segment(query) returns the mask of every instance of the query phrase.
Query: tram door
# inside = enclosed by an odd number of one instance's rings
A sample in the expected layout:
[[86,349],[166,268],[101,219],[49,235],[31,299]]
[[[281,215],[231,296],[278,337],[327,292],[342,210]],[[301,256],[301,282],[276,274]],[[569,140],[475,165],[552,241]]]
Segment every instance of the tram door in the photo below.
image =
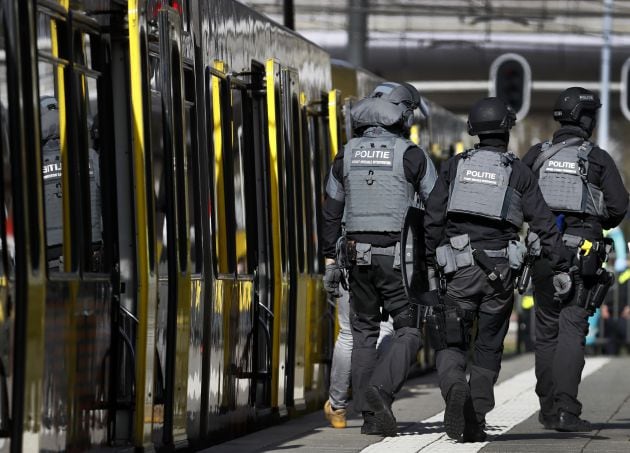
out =
[[269,230],[267,174],[265,157],[264,96],[264,68],[254,62],[251,71],[237,73],[229,72],[222,62],[216,61],[213,67],[207,69],[213,150],[212,193],[213,205],[212,214],[213,248],[215,252],[213,273],[215,282],[215,298],[211,315],[210,367],[208,400],[210,416],[209,433],[226,429],[236,432],[246,430],[248,420],[271,413],[271,359],[273,339],[272,325],[274,316],[270,297]]
[[174,446],[185,445],[187,439],[186,430],[186,418],[188,367],[188,348],[190,336],[191,274],[189,253],[190,239],[188,204],[189,197],[188,176],[188,142],[190,138],[187,121],[191,111],[185,100],[184,66],[182,51],[181,18],[176,10],[162,6],[158,14],[159,47],[150,48],[151,130],[154,212],[156,246],[155,246],[158,287],[158,296],[155,345],[156,349],[153,419],[153,442],[157,445]]
[[41,422],[46,431],[45,447],[50,449],[87,448],[108,443],[108,410],[113,397],[109,388],[110,378],[113,313],[116,295],[111,281],[116,278],[114,247],[116,239],[115,193],[116,187],[115,172],[112,167],[114,150],[111,139],[111,97],[108,80],[110,73],[106,40],[99,22],[79,9],[82,5],[68,2],[37,2],[36,19],[40,124],[43,196],[45,227],[47,278],[44,323],[44,361]]
[[[0,173],[0,451],[9,451],[11,445],[9,440],[12,416],[10,395],[12,394],[14,378],[13,364],[16,359],[13,348],[15,312],[13,306],[15,299],[14,288],[15,274],[14,276],[15,246],[13,236],[13,214],[11,169],[9,139],[8,96],[6,59],[1,59],[0,64],[0,159],[2,166]],[[0,7],[0,52],[6,54],[6,48],[7,36],[5,26],[6,2],[1,2]]]

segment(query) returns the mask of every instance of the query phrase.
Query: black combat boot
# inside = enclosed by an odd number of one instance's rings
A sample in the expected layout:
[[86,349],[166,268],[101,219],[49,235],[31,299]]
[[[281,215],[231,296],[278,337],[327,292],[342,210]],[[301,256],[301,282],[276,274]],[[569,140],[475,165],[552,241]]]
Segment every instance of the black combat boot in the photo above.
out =
[[465,404],[464,409],[465,426],[462,438],[462,442],[485,442],[487,437],[485,430],[485,421],[479,422],[472,403],[472,399],[469,397]]
[[458,440],[464,431],[465,425],[464,408],[466,401],[470,399],[470,391],[468,385],[466,384],[457,383],[452,386],[447,396],[444,420],[445,429],[448,436],[453,439]]
[[391,409],[393,397],[379,387],[370,384],[365,391],[365,399],[369,407],[374,414],[374,422],[380,430],[382,435],[386,437],[394,437],[397,433],[397,429],[396,420]]
[[578,416],[562,409],[558,410],[558,416],[557,423],[554,429],[561,432],[589,432],[593,430],[591,423],[587,421],[582,419]]
[[543,425],[544,429],[551,430],[556,429],[557,423],[558,423],[558,419],[557,415],[552,414],[548,415],[546,415],[540,410],[538,416],[538,421]]
[[361,434],[372,435],[383,435],[382,431],[376,424],[373,412],[363,411],[362,414],[364,422],[361,428]]

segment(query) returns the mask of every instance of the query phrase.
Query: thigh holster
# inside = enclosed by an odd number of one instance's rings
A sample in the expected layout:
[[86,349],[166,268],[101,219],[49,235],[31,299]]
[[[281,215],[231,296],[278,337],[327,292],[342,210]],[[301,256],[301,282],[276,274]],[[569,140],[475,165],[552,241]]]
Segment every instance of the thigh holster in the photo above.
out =
[[426,319],[427,333],[431,346],[437,351],[444,349],[451,346],[459,346],[465,348],[468,342],[464,321],[469,320],[474,320],[475,315],[474,312],[463,310],[457,307],[450,307],[442,306],[434,308],[427,316]]

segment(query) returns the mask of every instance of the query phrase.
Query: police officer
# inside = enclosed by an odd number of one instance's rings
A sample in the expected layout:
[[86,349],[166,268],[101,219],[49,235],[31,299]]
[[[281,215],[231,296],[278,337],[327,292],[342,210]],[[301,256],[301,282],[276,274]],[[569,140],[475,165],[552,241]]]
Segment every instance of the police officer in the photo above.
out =
[[[371,94],[354,105],[351,112],[355,128],[359,136],[350,140],[336,157],[327,179],[325,200],[323,210],[323,250],[326,258],[325,287],[331,294],[336,295],[342,271],[335,262],[336,251],[335,244],[340,235],[343,216],[352,265],[349,272],[349,284],[352,315],[351,324],[353,339],[352,362],[352,384],[355,409],[362,412],[364,419],[361,433],[391,436],[396,435],[396,422],[391,409],[394,395],[401,387],[420,346],[417,309],[409,304],[402,281],[400,266],[401,227],[408,207],[415,204],[417,195],[424,201],[432,189],[437,175],[428,154],[407,139],[413,120],[414,109],[421,107],[421,98],[416,89],[408,84],[387,82],[379,85]],[[382,314],[381,308],[393,318],[395,333],[388,351],[377,358],[376,346]]]
[[[509,131],[515,121],[515,114],[499,98],[486,98],[475,103],[469,113],[468,126],[470,135],[479,135],[479,142],[474,148],[455,156],[443,165],[436,185],[427,202],[425,219],[427,263],[439,269],[445,285],[439,315],[427,317],[429,330],[436,329],[442,333],[432,342],[437,351],[436,362],[441,392],[446,402],[445,429],[449,437],[465,441],[481,441],[485,439],[485,416],[494,406],[493,388],[499,373],[505,336],[507,332],[513,304],[514,278],[522,260],[523,248],[518,241],[518,233],[524,220],[528,222],[531,229],[539,235],[543,248],[549,255],[554,268],[559,271],[569,271],[569,264],[563,254],[564,248],[552,214],[544,202],[542,195],[530,170],[508,151]],[[466,381],[466,361],[473,323],[476,318],[477,326],[473,363],[470,369],[470,381]],[[567,273],[558,275],[557,283],[566,283]],[[438,297],[435,290],[423,297]]]
[[[52,271],[63,271],[63,258],[62,253],[63,235],[62,170],[59,122],[59,110],[57,100],[51,96],[43,96],[40,100],[42,150],[45,211],[48,267]],[[101,205],[99,163],[99,154],[90,146],[88,158],[91,208],[91,239],[93,250],[93,258],[96,265],[100,260],[100,250],[102,237]],[[94,133],[96,129],[92,128],[92,138],[95,139]],[[98,270],[95,265],[93,270]]]
[[578,87],[571,87],[560,94],[554,106],[553,117],[562,124],[550,141],[533,146],[522,160],[539,177],[539,184],[546,201],[556,216],[566,244],[577,259],[580,282],[571,298],[563,303],[554,298],[554,289],[548,282],[550,270],[548,260],[539,260],[534,269],[533,281],[536,304],[536,390],[541,406],[539,421],[548,429],[554,428],[560,431],[591,431],[591,424],[580,418],[582,406],[577,397],[584,361],[585,336],[588,329],[588,318],[595,308],[596,301],[587,300],[595,287],[609,276],[600,268],[605,255],[601,230],[615,227],[624,218],[628,204],[628,195],[612,158],[603,150],[588,140],[594,130],[597,111],[601,105],[597,96],[591,91]]

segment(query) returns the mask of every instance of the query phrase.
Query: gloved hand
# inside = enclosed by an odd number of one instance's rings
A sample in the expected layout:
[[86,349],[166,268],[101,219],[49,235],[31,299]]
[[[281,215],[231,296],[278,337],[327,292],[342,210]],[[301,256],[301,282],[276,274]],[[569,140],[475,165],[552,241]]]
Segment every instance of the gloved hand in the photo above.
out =
[[553,284],[555,291],[555,295],[562,301],[566,301],[571,297],[574,286],[574,281],[576,277],[578,270],[577,266],[572,266],[569,270],[569,272],[559,272],[554,275],[553,280]]
[[325,289],[331,296],[336,297],[340,297],[339,284],[343,277],[342,269],[336,264],[327,264],[325,267],[325,272],[323,280]]

